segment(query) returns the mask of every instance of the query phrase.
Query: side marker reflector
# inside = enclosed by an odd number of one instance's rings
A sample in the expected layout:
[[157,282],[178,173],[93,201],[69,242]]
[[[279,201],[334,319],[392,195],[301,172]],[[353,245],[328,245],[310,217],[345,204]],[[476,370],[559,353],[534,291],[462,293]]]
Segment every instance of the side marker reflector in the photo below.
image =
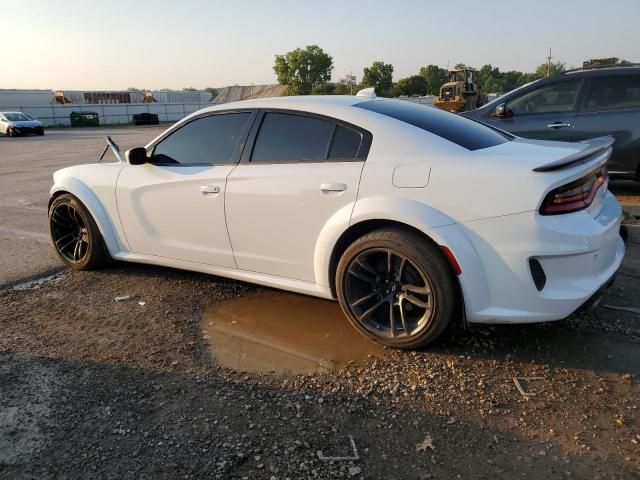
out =
[[462,270],[458,262],[453,253],[447,246],[441,245],[440,247],[442,251],[448,259],[456,275],[461,275],[462,271]]

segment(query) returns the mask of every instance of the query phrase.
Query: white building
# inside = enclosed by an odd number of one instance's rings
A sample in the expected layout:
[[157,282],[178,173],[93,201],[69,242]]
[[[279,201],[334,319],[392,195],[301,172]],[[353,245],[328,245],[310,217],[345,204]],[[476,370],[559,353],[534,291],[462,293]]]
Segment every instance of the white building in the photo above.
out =
[[37,89],[32,90],[12,89],[0,89],[0,110],[15,109],[20,107],[41,106],[50,105],[54,103],[54,96],[52,90]]

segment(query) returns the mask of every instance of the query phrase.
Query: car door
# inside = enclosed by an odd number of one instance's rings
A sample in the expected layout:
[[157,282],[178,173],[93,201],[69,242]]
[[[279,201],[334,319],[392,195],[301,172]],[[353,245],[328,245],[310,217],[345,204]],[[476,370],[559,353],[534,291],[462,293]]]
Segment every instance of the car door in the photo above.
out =
[[611,157],[608,162],[608,167],[611,174],[633,176],[639,171],[640,159],[640,74],[636,73],[608,72],[603,72],[591,78],[584,100],[575,120],[574,137],[575,141],[607,135],[611,135],[615,138],[614,149]]
[[252,148],[245,148],[242,161],[229,176],[226,194],[226,218],[235,259],[239,269],[314,282],[314,251],[320,231],[330,219],[340,211],[349,217],[357,195],[360,176],[371,139],[370,133],[335,120],[298,112],[284,111],[264,111],[256,122],[251,135]]
[[583,80],[579,78],[572,78],[559,81],[526,91],[507,100],[505,106],[505,115],[501,117],[495,117],[489,122],[497,127],[522,137],[526,138],[565,141],[572,141],[573,124],[576,113],[576,108]]
[[0,133],[1,133],[5,134],[6,132],[8,123],[6,117],[5,119],[4,115],[0,114]]
[[142,165],[125,165],[118,179],[116,196],[123,229],[131,250],[137,253],[225,267],[236,268],[225,223],[224,198],[227,177],[238,161],[242,142],[249,130],[254,114],[250,111],[236,111],[204,115],[196,118],[170,133],[149,149],[149,162]]

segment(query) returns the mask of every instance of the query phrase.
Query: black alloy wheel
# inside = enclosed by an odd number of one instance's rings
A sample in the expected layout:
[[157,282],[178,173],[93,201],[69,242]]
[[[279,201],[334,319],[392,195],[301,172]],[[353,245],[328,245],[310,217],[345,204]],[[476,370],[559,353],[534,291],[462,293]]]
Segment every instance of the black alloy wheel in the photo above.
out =
[[336,293],[343,311],[353,326],[361,333],[372,341],[397,348],[410,349],[423,347],[438,338],[448,326],[461,305],[458,285],[452,267],[438,246],[416,232],[391,227],[373,231],[355,240],[342,254],[336,269]]
[[62,194],[54,199],[49,210],[49,221],[51,238],[57,253],[66,265],[75,270],[87,270],[106,264],[108,257],[101,234],[92,216],[83,204],[75,196],[68,194]]
[[83,219],[76,209],[69,203],[64,203],[56,205],[51,214],[52,228],[52,238],[59,254],[69,263],[80,263],[86,256],[89,249],[89,239],[87,227]]
[[429,279],[409,258],[389,248],[372,248],[359,253],[349,264],[345,281],[345,295],[351,311],[361,325],[375,335],[390,338],[415,336],[429,324],[435,310],[436,302]]

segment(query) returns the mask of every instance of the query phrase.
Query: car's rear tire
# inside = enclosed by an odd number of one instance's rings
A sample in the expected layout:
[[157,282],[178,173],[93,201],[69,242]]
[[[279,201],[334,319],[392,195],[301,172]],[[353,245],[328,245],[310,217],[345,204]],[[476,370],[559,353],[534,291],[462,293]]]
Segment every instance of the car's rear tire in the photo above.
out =
[[62,194],[54,199],[49,209],[49,222],[51,237],[57,254],[68,267],[75,270],[89,270],[105,265],[109,259],[100,231],[88,210],[76,197],[70,194]]
[[13,132],[11,128],[9,127],[8,127],[5,133],[5,134],[7,137],[11,137],[13,136]]
[[336,275],[336,289],[339,302],[350,323],[361,333],[372,341],[388,346],[404,349],[413,349],[423,347],[437,339],[451,323],[458,306],[459,299],[457,284],[452,268],[439,248],[417,234],[400,228],[386,228],[371,232],[354,241],[344,252],[338,264]]

